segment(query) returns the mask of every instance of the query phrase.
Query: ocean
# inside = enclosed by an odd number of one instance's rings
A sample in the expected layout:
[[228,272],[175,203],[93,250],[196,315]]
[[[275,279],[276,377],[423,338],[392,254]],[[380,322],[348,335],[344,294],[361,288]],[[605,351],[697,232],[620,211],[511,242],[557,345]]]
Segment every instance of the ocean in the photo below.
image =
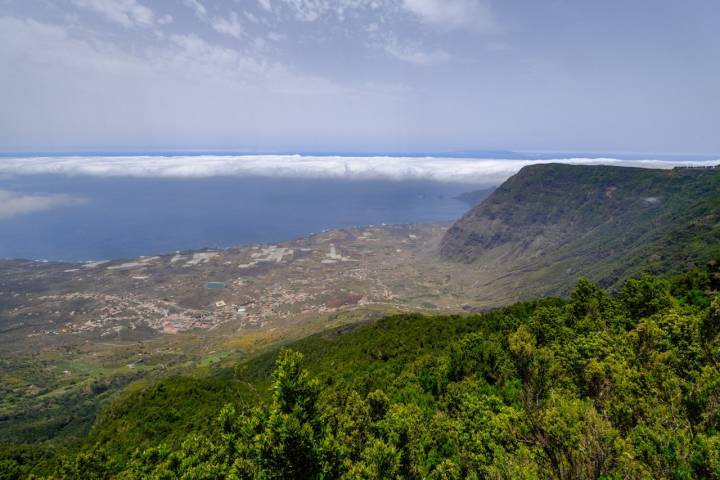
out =
[[451,183],[421,180],[364,180],[255,177],[169,178],[106,177],[53,175],[22,175],[0,178],[0,191],[11,191],[16,199],[38,198],[67,199],[50,208],[33,210],[0,217],[0,257],[74,261],[113,259],[168,253],[181,250],[276,242],[300,237],[327,229],[369,225],[447,222],[458,218],[470,207],[453,197],[479,187],[475,184]]

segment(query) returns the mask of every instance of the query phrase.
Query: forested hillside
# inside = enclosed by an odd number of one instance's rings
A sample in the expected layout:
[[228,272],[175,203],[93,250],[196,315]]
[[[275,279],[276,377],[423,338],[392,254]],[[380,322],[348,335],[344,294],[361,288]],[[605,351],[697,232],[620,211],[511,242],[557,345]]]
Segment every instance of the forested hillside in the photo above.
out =
[[[446,478],[703,478],[720,479],[720,272],[716,261],[706,269],[694,270],[668,280],[645,275],[626,282],[614,297],[583,279],[567,300],[553,299],[522,303],[481,315],[436,317],[414,315],[392,316],[370,324],[309,337],[282,350],[269,352],[209,379],[175,378],[132,392],[103,412],[82,451],[34,467],[38,473],[47,468],[51,478]],[[18,446],[5,448],[4,478],[19,478],[33,470],[32,456]]]
[[443,239],[441,250],[444,257],[455,262],[475,262],[479,268],[503,268],[514,272],[523,271],[522,285],[529,291],[540,293],[539,284],[558,293],[566,293],[579,276],[586,276],[604,287],[616,287],[629,276],[645,271],[657,274],[677,273],[699,265],[720,254],[720,170],[683,168],[660,170],[606,166],[580,166],[556,164],[527,166],[499,187],[479,205],[472,209],[450,228]]

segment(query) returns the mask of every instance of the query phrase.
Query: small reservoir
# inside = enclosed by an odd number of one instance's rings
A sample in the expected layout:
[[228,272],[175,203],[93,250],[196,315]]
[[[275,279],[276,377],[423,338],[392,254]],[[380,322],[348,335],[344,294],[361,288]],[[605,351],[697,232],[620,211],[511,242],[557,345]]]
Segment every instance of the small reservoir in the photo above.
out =
[[217,282],[213,281],[214,282],[207,282],[206,284],[206,288],[211,290],[218,289],[223,289],[226,287],[225,283],[221,282]]

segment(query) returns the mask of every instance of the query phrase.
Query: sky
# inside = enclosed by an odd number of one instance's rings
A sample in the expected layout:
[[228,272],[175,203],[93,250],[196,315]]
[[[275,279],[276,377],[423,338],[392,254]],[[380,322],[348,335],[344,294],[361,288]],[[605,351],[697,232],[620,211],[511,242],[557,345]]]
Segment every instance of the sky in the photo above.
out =
[[329,0],[0,0],[0,152],[130,151],[353,152],[442,152],[496,149],[565,152],[625,152],[711,155],[720,153],[720,2],[714,0]]

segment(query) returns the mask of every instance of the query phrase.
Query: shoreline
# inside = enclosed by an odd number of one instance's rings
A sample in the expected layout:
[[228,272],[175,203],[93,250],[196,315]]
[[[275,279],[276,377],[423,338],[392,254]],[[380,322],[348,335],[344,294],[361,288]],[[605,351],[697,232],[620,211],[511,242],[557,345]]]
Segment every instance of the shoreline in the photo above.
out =
[[326,229],[300,236],[273,242],[240,244],[236,244],[225,247],[202,247],[191,249],[148,254],[131,257],[118,257],[107,259],[71,260],[33,259],[18,257],[0,257],[0,262],[17,262],[60,265],[81,266],[91,264],[103,264],[117,262],[126,262],[132,260],[154,257],[166,257],[179,254],[184,255],[192,254],[198,252],[218,251],[219,252],[251,247],[261,247],[282,244],[299,241],[308,240],[313,237],[331,232],[338,232],[350,230],[360,230],[374,228],[426,227],[448,227],[458,220],[456,219],[443,222],[417,223],[404,223],[355,225],[347,227]]

